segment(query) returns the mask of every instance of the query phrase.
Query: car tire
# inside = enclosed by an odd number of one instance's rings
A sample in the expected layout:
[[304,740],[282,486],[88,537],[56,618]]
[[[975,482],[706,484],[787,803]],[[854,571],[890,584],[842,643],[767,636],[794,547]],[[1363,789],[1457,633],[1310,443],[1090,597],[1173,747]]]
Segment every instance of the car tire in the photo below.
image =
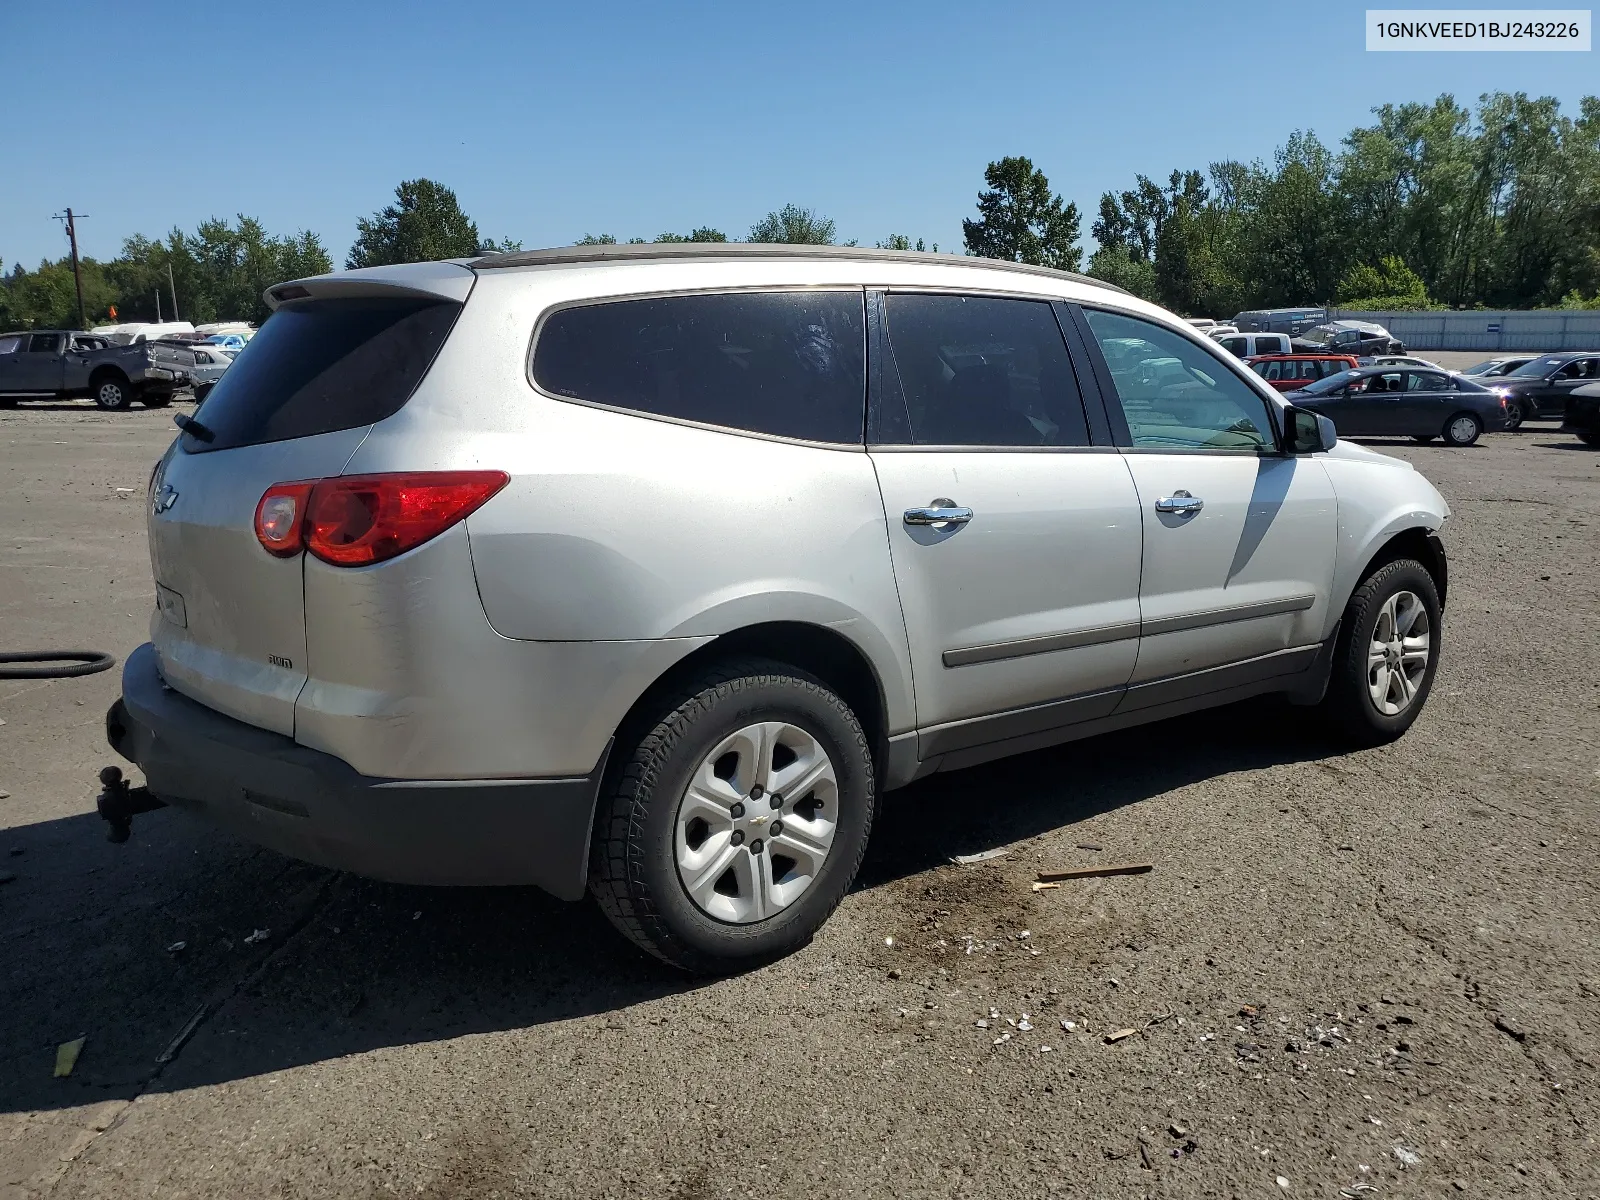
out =
[[134,398],[134,391],[128,380],[119,376],[103,376],[93,387],[93,397],[98,407],[110,411],[122,411],[130,408]]
[[1585,444],[1592,447],[1600,447],[1600,430],[1594,429],[1584,429],[1576,431],[1576,436]]
[[[1328,687],[1320,707],[1330,727],[1355,746],[1373,746],[1398,739],[1415,722],[1427,700],[1438,665],[1442,635],[1441,610],[1434,578],[1418,560],[1397,558],[1384,564],[1358,586],[1345,608],[1335,646]],[[1414,656],[1420,650],[1425,657],[1419,661]]]
[[[723,974],[768,962],[803,946],[836,908],[855,878],[870,832],[877,797],[873,756],[861,724],[846,702],[820,680],[796,668],[764,659],[742,659],[720,665],[691,679],[620,739],[599,798],[590,859],[589,888],[610,921],[635,944],[670,965],[699,974]],[[764,791],[763,779],[801,787],[800,794]]]
[[170,405],[172,398],[171,394],[164,393],[160,394],[147,394],[140,398],[146,408],[164,408]]
[[1482,422],[1475,414],[1468,412],[1460,412],[1447,419],[1442,432],[1443,439],[1450,445],[1457,447],[1470,447],[1478,440],[1482,432]]
[[1522,406],[1515,402],[1511,402],[1505,407],[1506,421],[1505,431],[1514,431],[1519,430],[1528,416]]
[[203,402],[215,385],[214,382],[208,382],[195,387],[193,394],[194,400],[197,404]]

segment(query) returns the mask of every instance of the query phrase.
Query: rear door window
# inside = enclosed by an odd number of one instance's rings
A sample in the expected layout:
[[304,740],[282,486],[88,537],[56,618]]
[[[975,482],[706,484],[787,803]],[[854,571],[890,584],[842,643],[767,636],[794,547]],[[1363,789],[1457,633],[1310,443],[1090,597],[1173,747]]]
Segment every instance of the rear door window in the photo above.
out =
[[216,435],[208,444],[186,434],[182,440],[186,451],[199,452],[299,438],[375,423],[396,413],[412,395],[445,340],[462,306],[433,298],[316,299],[282,306],[266,321],[248,348],[219,380],[196,413],[196,419]]
[[553,395],[646,414],[795,439],[857,445],[865,438],[865,323],[862,289],[685,295],[581,305],[556,311],[545,320],[533,352],[532,375],[536,386]]
[[941,446],[1036,447],[1088,446],[1089,438],[1080,388],[1055,314],[1049,302],[984,296],[890,294],[884,298],[889,352],[884,366],[885,392],[883,442]]

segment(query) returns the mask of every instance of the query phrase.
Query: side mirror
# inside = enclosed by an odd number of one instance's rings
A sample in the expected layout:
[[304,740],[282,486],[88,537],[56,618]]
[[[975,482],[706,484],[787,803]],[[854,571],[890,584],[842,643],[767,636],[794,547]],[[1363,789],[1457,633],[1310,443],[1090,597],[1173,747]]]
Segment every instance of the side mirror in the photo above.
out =
[[1304,454],[1331,451],[1337,442],[1337,432],[1332,420],[1309,410],[1290,406],[1285,412],[1285,425],[1290,452],[1294,454]]

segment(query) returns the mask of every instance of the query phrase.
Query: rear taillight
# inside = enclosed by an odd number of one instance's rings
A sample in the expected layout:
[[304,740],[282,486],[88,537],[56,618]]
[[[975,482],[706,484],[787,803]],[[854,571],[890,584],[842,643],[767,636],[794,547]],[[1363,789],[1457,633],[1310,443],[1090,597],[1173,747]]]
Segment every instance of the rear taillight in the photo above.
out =
[[304,549],[334,566],[360,566],[384,561],[422,544],[469,515],[505,486],[510,477],[503,471],[454,471],[338,477],[317,481],[274,485],[263,497],[257,509],[256,533],[268,552],[285,557]]
[[274,485],[265,492],[258,504],[255,515],[255,531],[259,542],[270,553],[279,557],[291,557],[303,549],[302,528],[308,502],[316,481],[297,481]]

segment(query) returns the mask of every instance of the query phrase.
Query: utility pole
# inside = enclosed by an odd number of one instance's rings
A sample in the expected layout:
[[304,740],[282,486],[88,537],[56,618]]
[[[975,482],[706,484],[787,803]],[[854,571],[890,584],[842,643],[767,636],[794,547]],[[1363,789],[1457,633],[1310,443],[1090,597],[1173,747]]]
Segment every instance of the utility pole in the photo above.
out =
[[174,322],[182,321],[178,309],[178,302],[170,259],[167,265],[167,272],[169,280],[169,288],[172,298],[173,318]]
[[159,286],[154,291],[156,314],[156,324],[162,324],[161,315],[159,293]]
[[71,257],[79,316],[79,328],[88,329],[81,280],[81,275],[75,229],[75,219],[85,218],[88,214],[75,214],[69,206],[63,216],[58,215],[55,219],[64,220],[71,247]]

